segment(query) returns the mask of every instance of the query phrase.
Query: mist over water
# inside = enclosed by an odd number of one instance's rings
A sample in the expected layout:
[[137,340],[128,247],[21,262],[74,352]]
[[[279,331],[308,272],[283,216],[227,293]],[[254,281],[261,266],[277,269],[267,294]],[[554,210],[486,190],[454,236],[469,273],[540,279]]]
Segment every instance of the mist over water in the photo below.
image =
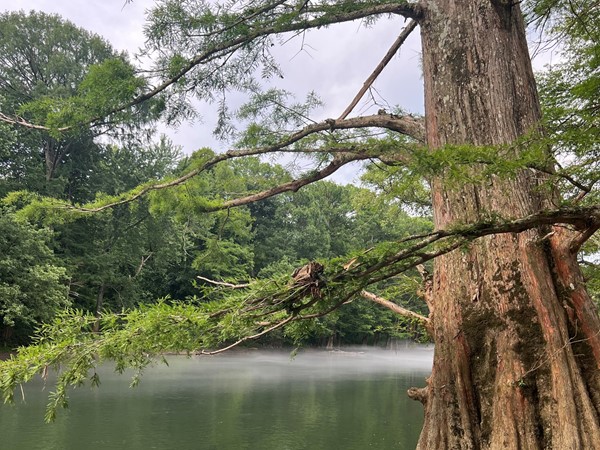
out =
[[[206,356],[192,357],[192,365],[183,363],[184,369],[177,376],[184,374],[191,376],[198,375],[197,369],[202,365],[201,372],[204,377],[214,377],[222,380],[244,378],[257,384],[266,383],[285,383],[310,379],[317,380],[328,379],[332,381],[352,379],[365,379],[370,375],[395,374],[399,372],[423,371],[428,373],[431,369],[433,347],[410,345],[397,350],[390,350],[368,347],[345,347],[333,350],[304,349],[295,354],[285,350],[249,350],[238,353],[226,353],[211,357],[208,364]],[[181,364],[181,359],[171,359],[168,364]]]
[[422,424],[422,406],[405,395],[410,386],[422,386],[431,369],[433,347],[409,345],[394,350],[384,350],[364,347],[333,350],[302,350],[293,358],[289,351],[247,350],[208,357],[167,357],[169,367],[160,364],[148,369],[137,388],[129,389],[130,377],[115,375],[109,366],[100,370],[102,384],[98,390],[85,387],[71,391],[69,411],[60,412],[56,423],[43,424],[43,412],[47,396],[40,381],[25,386],[26,403],[0,409],[0,448],[20,450],[51,449],[112,449],[301,450],[413,449]]

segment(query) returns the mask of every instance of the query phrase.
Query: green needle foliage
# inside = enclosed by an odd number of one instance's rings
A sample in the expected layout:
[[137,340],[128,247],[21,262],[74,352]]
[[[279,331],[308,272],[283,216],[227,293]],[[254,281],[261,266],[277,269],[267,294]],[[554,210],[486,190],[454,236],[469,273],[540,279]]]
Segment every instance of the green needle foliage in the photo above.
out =
[[[57,408],[67,406],[67,386],[81,386],[89,379],[94,385],[100,382],[94,368],[106,360],[115,361],[117,371],[122,372],[128,368],[136,369],[135,383],[145,367],[166,352],[214,354],[280,329],[297,342],[318,334],[328,322],[323,317],[353,300],[367,286],[386,282],[439,255],[470,244],[472,240],[483,235],[522,230],[539,224],[540,220],[556,221],[550,212],[538,216],[515,222],[493,220],[473,226],[458,227],[454,230],[429,232],[375,245],[366,251],[354,252],[344,257],[323,261],[323,272],[308,279],[282,274],[251,282],[244,286],[206,288],[204,297],[192,302],[163,301],[119,313],[104,313],[97,317],[79,310],[68,310],[49,324],[41,326],[33,346],[20,348],[18,354],[0,364],[0,386],[5,402],[14,402],[14,390],[21,383],[27,382],[37,373],[46,373],[50,368],[58,371],[56,389],[51,395],[46,418],[51,421],[55,416]],[[581,211],[562,211],[566,220]],[[343,325],[337,329],[344,332]]]

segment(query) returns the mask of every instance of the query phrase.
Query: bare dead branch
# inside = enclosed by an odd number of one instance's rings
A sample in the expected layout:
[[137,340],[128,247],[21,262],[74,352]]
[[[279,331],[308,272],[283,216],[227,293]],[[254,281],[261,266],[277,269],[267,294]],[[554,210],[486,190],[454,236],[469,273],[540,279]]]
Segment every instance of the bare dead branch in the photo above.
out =
[[203,277],[203,276],[198,275],[197,278],[201,280],[205,281],[211,284],[221,286],[227,287],[233,289],[242,289],[250,287],[251,284],[249,283],[238,284],[234,284],[226,282],[218,281]]
[[[45,126],[33,124],[18,116],[14,116],[12,117],[0,112],[0,121],[13,125],[15,125],[31,129],[46,131],[50,131],[50,128]],[[61,132],[68,131],[74,127],[62,127],[55,130]]]
[[137,269],[133,277],[134,278],[136,278],[141,272],[146,262],[150,259],[153,254],[153,252],[150,252],[147,257],[142,256],[141,259],[140,264]]
[[431,327],[430,326],[430,320],[426,317],[402,307],[393,302],[379,296],[373,293],[364,290],[359,294],[365,298],[383,306],[397,314],[411,319],[415,319],[427,328]]
[[387,52],[384,57],[364,83],[359,91],[348,106],[337,120],[344,120],[352,111],[383,70],[395,55],[411,33],[416,28],[417,24],[416,20],[411,20],[407,26],[403,30]]

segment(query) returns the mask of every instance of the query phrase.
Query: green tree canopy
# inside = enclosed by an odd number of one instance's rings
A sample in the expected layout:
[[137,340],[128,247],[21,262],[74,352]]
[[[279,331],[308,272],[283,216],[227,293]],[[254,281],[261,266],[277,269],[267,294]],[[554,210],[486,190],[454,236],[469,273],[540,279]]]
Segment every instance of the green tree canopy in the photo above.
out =
[[[50,321],[58,311],[68,307],[71,303],[68,297],[68,280],[67,272],[53,252],[52,247],[53,233],[48,229],[39,229],[16,220],[13,214],[5,210],[0,210],[0,283],[0,311],[2,338],[5,342],[17,340],[26,341],[28,336],[40,323]],[[13,335],[16,329],[19,335]]]
[[[129,139],[133,130],[137,132],[136,140],[142,139],[142,125],[156,117],[149,104],[137,110],[135,116],[125,114],[105,116],[110,109],[135,95],[146,83],[137,77],[125,54],[119,54],[104,39],[54,15],[32,11],[28,14],[21,12],[0,14],[0,119],[14,126],[14,130],[2,138],[2,145],[11,159],[3,182],[12,187],[19,183],[34,191],[75,201],[81,201],[89,198],[77,196],[73,186],[82,172],[90,173],[101,150],[95,139],[97,135],[107,133]],[[89,126],[90,119],[103,116],[103,123],[96,123],[92,130]],[[65,125],[74,126],[67,134],[56,131]],[[30,122],[43,123],[44,127],[29,127],[21,125]]]

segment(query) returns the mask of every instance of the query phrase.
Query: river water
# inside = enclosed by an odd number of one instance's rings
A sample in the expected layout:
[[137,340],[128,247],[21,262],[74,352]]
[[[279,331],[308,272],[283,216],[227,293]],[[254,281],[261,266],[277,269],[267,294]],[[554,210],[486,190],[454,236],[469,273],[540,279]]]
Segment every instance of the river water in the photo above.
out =
[[321,450],[414,449],[422,423],[422,405],[407,398],[406,391],[410,386],[423,386],[431,367],[432,347],[408,346],[399,350],[347,349],[340,351],[302,351],[293,359],[289,353],[270,351],[248,351],[209,357],[168,357],[169,367],[160,364],[147,370],[138,387],[129,389],[130,377],[115,374],[107,367],[101,370],[101,388],[82,387],[70,392],[70,410],[60,412],[53,424],[42,423],[47,392],[40,380],[25,386],[25,403],[18,399],[15,407],[0,407],[0,450],[141,450],[151,449],[196,450]]

